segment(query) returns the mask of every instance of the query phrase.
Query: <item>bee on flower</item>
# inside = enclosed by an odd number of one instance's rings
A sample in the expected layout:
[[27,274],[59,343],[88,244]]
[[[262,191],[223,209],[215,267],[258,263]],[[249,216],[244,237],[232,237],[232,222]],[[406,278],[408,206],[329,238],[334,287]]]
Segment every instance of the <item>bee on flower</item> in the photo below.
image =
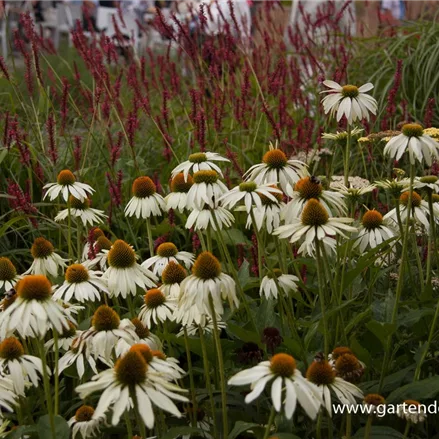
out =
[[288,238],[291,243],[303,241],[298,250],[299,253],[305,253],[309,255],[313,255],[316,248],[316,240],[320,242],[331,251],[335,251],[337,243],[335,236],[340,236],[346,238],[345,232],[354,232],[358,229],[347,224],[354,222],[352,218],[344,218],[330,217],[324,206],[316,199],[311,198],[304,207],[300,218],[292,218],[289,224],[284,225],[275,230],[274,234],[283,239]]

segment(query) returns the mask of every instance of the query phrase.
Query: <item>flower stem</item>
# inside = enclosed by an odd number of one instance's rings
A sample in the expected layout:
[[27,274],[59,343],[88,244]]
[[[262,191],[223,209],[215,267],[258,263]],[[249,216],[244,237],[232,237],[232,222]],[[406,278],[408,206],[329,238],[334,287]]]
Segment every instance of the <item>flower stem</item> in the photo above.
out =
[[347,413],[346,420],[346,432],[345,439],[351,439],[352,433],[352,418],[350,413]]
[[46,401],[47,409],[49,417],[50,424],[52,436],[52,439],[56,439],[56,435],[54,419],[54,415],[52,403],[52,396],[50,387],[49,378],[47,371],[47,367],[46,354],[44,348],[44,340],[38,338],[37,343],[40,357],[42,362],[42,366],[43,382]]
[[68,251],[69,259],[72,260],[73,258],[73,251],[71,239],[72,239],[71,228],[71,209],[70,202],[69,200],[67,205],[68,213],[68,234],[67,238],[68,244]]
[[344,171],[344,185],[349,188],[349,166],[350,150],[352,138],[351,133],[351,126],[348,122],[347,127],[347,138],[346,142],[345,155],[344,160],[345,158]]
[[206,386],[209,396],[210,403],[212,412],[213,425],[214,429],[214,438],[218,437],[216,417],[215,402],[214,402],[212,389],[210,377],[210,370],[208,358],[205,338],[203,329],[200,325],[199,330],[200,340],[202,351],[203,360],[203,364],[206,382]]
[[58,333],[56,329],[54,329],[53,332],[54,339],[55,359],[54,382],[55,399],[54,410],[54,414],[58,416],[59,408],[59,352]]
[[320,246],[320,242],[317,238],[315,241],[316,245],[317,267],[318,278],[319,290],[319,295],[321,307],[323,324],[324,338],[324,351],[326,357],[329,352],[329,334],[328,330],[326,314],[325,305],[325,293],[323,281],[321,262]]
[[[184,327],[184,336],[185,346],[189,372],[190,384],[192,404],[193,410],[195,414],[197,410],[197,405],[195,389],[193,370],[192,363],[191,354],[189,346],[188,336],[186,327]],[[194,417],[191,421],[193,427],[196,427],[196,417]]]
[[140,417],[139,407],[137,399],[137,396],[134,389],[132,393],[131,391],[131,395],[133,400],[134,409],[138,426],[140,431],[140,435],[142,439],[146,439],[147,438],[145,424],[141,416]]
[[228,436],[228,429],[227,406],[227,400],[226,385],[224,365],[224,361],[221,344],[220,336],[218,326],[217,318],[212,296],[213,295],[209,294],[209,304],[211,312],[211,316],[213,321],[213,331],[218,361],[220,377],[221,395],[222,402],[222,406],[223,428],[222,437],[227,438]]
[[130,412],[126,411],[124,416],[125,418],[125,422],[127,429],[128,437],[131,438],[133,437],[133,430],[130,417],[129,418],[129,413]]
[[410,432],[411,422],[409,421],[407,421],[404,432],[403,437],[403,439],[407,439],[408,438],[409,430]]
[[150,258],[154,256],[154,244],[152,236],[151,223],[149,218],[146,219],[147,234],[148,240],[148,245],[150,254]]
[[[415,169],[413,163],[410,166],[410,177],[409,194],[407,206],[407,215],[403,239],[403,245],[396,291],[396,295],[392,314],[391,323],[393,326],[396,322],[402,291],[407,253],[408,253],[408,247],[410,227],[410,218],[412,211],[412,199],[413,189],[414,173]],[[387,373],[390,359],[390,351],[392,343],[392,334],[388,338],[386,350],[382,368],[378,390],[380,392],[384,383],[384,379]]]
[[372,425],[373,420],[373,416],[371,415],[369,415],[365,428],[364,437],[364,439],[369,439],[370,437]]
[[258,264],[259,278],[261,282],[263,276],[262,267],[263,266],[262,259],[263,249],[264,249],[261,236],[257,227],[257,223],[254,214],[253,210],[251,210],[250,213],[251,218],[253,225],[254,231],[257,239],[258,247]]
[[273,424],[275,417],[276,412],[275,411],[274,407],[272,407],[270,413],[269,419],[266,427],[263,439],[268,439],[269,435],[270,435],[271,427]]

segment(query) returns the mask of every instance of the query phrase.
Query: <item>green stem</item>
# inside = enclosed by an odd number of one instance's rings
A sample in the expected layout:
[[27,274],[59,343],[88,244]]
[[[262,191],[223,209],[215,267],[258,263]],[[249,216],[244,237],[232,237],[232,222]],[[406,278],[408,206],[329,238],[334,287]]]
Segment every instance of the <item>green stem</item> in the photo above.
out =
[[71,239],[72,236],[71,231],[71,210],[70,201],[68,201],[68,206],[67,204],[68,212],[68,238],[67,236],[68,244],[68,251],[70,262],[73,258],[73,251]]
[[[184,327],[184,337],[186,353],[188,365],[190,384],[191,395],[192,403],[193,413],[197,413],[197,405],[195,388],[193,371],[191,355],[186,327]],[[193,427],[196,427],[196,417],[195,415],[191,422]]]
[[[410,227],[410,218],[412,211],[412,199],[414,175],[414,165],[410,164],[410,179],[409,194],[407,206],[407,215],[404,234],[403,235],[403,245],[401,258],[401,262],[399,270],[399,275],[397,283],[395,302],[392,313],[391,323],[393,326],[396,322],[402,291],[407,253],[408,253],[408,247]],[[392,344],[392,338],[391,334],[388,338],[380,379],[378,390],[380,392],[384,383],[384,379],[387,373],[390,359],[390,351]]]
[[321,307],[323,324],[324,338],[324,351],[326,357],[329,352],[329,335],[327,323],[325,304],[325,289],[323,283],[322,269],[321,264],[320,246],[320,242],[317,238],[315,241],[316,246],[317,264],[318,279],[319,289],[319,295]]
[[413,250],[414,252],[419,274],[419,280],[420,284],[419,284],[421,292],[421,296],[424,291],[425,283],[424,285],[424,280],[422,264],[418,249],[418,247],[415,234],[412,234],[412,240]]
[[133,437],[133,430],[131,420],[129,416],[129,412],[127,411],[126,410],[124,417],[125,417],[125,421],[127,429],[128,437],[131,438]]
[[54,362],[55,360],[54,382],[55,397],[54,414],[58,416],[59,410],[59,356],[59,351],[58,334],[55,328],[53,331],[54,341],[55,357]]
[[344,185],[349,188],[349,166],[350,150],[352,137],[351,134],[351,126],[349,123],[347,126],[347,138],[346,142],[345,155],[344,160],[345,158],[344,173]]
[[275,417],[276,412],[275,411],[274,407],[272,407],[270,413],[269,419],[266,427],[263,439],[268,439],[269,435],[270,435],[271,427],[273,424]]
[[37,340],[39,355],[42,361],[43,381],[47,410],[49,417],[52,436],[52,439],[57,439],[56,436],[54,417],[53,407],[52,402],[52,396],[50,387],[49,378],[47,371],[47,366],[46,355],[44,347],[44,341],[39,339]]
[[316,439],[322,439],[321,427],[322,423],[322,418],[323,416],[322,411],[321,409],[318,415],[316,430]]
[[346,420],[346,434],[345,439],[351,439],[352,433],[352,418],[350,413],[347,413]]
[[199,330],[200,340],[202,351],[203,360],[203,364],[206,382],[206,387],[209,395],[209,399],[211,407],[214,431],[214,438],[218,437],[216,417],[215,403],[214,401],[211,383],[210,376],[210,370],[208,357],[206,343],[203,329],[200,325]]
[[154,255],[154,244],[152,236],[151,223],[149,218],[147,218],[146,221],[147,231],[148,243],[150,255],[150,257],[153,257]]
[[263,275],[262,267],[263,265],[262,260],[262,256],[264,249],[261,236],[257,227],[257,224],[255,219],[253,210],[251,210],[250,213],[251,218],[253,225],[254,231],[257,239],[258,247],[258,265],[259,277],[260,281],[262,281]]
[[411,422],[409,421],[407,421],[404,432],[403,437],[403,439],[408,439],[408,435],[410,430],[411,424]]
[[369,439],[370,437],[372,425],[373,420],[373,416],[371,415],[369,415],[365,428],[364,437],[364,439]]
[[140,435],[142,439],[146,439],[147,437],[145,424],[141,416],[140,416],[138,403],[136,394],[134,389],[134,392],[130,392],[133,400],[134,409],[138,426],[140,431]]
[[211,312],[211,316],[213,321],[213,330],[214,338],[217,354],[218,363],[220,376],[221,396],[222,402],[222,406],[223,428],[222,437],[227,438],[228,436],[228,428],[227,405],[227,400],[226,383],[224,366],[224,362],[218,325],[216,311],[214,306],[213,299],[211,294],[209,294],[209,304]]

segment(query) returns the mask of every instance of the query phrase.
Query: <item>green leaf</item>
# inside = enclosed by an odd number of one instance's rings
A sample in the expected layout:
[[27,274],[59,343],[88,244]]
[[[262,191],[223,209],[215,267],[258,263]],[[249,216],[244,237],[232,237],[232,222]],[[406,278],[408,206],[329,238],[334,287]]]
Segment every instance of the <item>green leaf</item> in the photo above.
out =
[[373,333],[380,341],[385,347],[387,342],[387,341],[390,336],[394,334],[397,328],[397,324],[385,323],[379,322],[375,320],[370,320],[366,325],[367,329]]
[[228,438],[229,439],[233,439],[237,438],[240,434],[247,431],[252,428],[258,427],[259,425],[255,423],[250,423],[241,421],[237,421],[234,426],[233,430],[229,433]]
[[398,320],[398,325],[401,326],[410,327],[414,325],[419,322],[422,318],[426,316],[433,315],[435,311],[431,308],[422,308],[420,309],[413,309],[408,312],[405,314],[401,315],[399,319]]
[[[392,428],[383,426],[372,426],[370,434],[369,439],[402,439],[404,438],[403,434]],[[362,428],[355,433],[354,439],[364,439],[365,429],[366,428]]]
[[174,427],[169,430],[165,435],[161,436],[162,439],[176,439],[183,435],[202,433],[202,432],[203,431],[198,428],[189,427],[185,426],[182,426],[178,427]]
[[397,389],[390,394],[386,400],[389,403],[402,403],[405,399],[410,399],[419,401],[431,399],[435,398],[439,393],[439,376],[434,376],[421,381],[413,382]]
[[256,333],[252,331],[247,330],[237,325],[228,322],[227,327],[227,331],[234,335],[240,340],[244,342],[253,342],[257,344],[261,343],[260,342],[260,336]]
[[[58,415],[54,417],[55,435],[56,439],[69,439],[70,435],[70,429],[65,419]],[[49,414],[44,416],[40,417],[37,424],[37,431],[40,439],[47,439],[52,437],[52,433]]]
[[279,439],[300,439],[299,437],[291,433],[277,433],[276,431],[275,437],[277,437]]
[[30,435],[37,432],[37,426],[35,425],[27,425],[25,426],[21,426],[15,429],[9,433],[6,437],[6,439],[21,439],[26,436],[24,435]]

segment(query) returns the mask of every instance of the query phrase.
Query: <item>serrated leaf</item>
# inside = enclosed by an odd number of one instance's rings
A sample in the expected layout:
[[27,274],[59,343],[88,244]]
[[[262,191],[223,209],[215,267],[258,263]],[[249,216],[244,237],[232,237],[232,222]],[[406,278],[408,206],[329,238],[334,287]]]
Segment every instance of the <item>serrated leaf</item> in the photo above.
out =
[[[66,420],[60,416],[56,415],[58,416],[54,416],[54,421],[55,435],[56,439],[69,439],[70,435],[70,429]],[[40,417],[37,424],[37,431],[40,439],[48,439],[52,437],[52,432],[49,415],[45,415]]]
[[249,429],[258,427],[259,425],[255,423],[250,423],[241,421],[237,421],[234,426],[234,427],[228,436],[228,439],[233,439],[237,438],[240,434],[249,430]]
[[380,341],[385,347],[387,342],[387,341],[390,336],[394,334],[397,328],[397,324],[385,323],[379,322],[375,320],[370,320],[366,325],[367,329],[373,333]]
[[387,399],[386,399],[388,403],[402,403],[404,400],[409,399],[420,401],[431,399],[435,398],[439,393],[439,376],[434,376],[421,381],[413,382],[397,389],[390,394]]

